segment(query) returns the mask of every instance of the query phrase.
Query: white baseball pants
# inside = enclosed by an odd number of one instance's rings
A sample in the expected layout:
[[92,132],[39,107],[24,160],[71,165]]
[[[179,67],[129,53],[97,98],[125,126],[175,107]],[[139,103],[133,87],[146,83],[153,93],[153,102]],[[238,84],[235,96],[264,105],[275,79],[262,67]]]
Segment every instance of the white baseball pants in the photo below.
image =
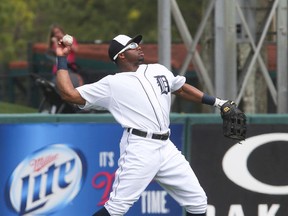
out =
[[120,157],[118,163],[118,168],[115,174],[115,178],[109,200],[106,202],[105,207],[111,216],[121,216],[125,214],[133,204],[134,202],[138,200],[141,194],[153,179],[157,181],[179,204],[181,206],[185,207],[186,211],[191,213],[198,214],[205,213],[207,205],[207,197],[191,167],[189,163],[173,143],[169,139],[165,141],[148,138],[144,138],[128,133],[125,129],[120,144]]

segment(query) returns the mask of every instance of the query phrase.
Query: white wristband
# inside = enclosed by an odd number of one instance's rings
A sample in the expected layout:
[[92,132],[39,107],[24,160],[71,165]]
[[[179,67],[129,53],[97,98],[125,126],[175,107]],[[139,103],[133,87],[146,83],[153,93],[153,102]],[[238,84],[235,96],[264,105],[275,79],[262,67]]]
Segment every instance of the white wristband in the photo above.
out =
[[222,100],[218,98],[216,98],[215,102],[213,106],[214,106],[220,109],[222,105],[228,101],[229,100]]

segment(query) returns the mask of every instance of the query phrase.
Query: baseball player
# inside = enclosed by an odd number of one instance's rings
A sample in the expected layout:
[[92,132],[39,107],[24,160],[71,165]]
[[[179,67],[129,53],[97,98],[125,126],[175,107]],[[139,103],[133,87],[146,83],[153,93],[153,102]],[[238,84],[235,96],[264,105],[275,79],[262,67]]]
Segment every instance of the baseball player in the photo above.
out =
[[188,216],[206,216],[207,198],[205,193],[187,160],[170,140],[169,117],[172,93],[185,99],[195,102],[219,107],[227,101],[222,100],[206,94],[194,87],[185,83],[185,76],[176,76],[164,66],[159,64],[143,64],[144,54],[139,44],[142,39],[141,34],[133,38],[125,35],[118,35],[111,41],[108,52],[110,58],[119,67],[119,74],[109,75],[94,83],[85,85],[75,89],[71,83],[68,74],[66,56],[71,48],[61,46],[57,47],[58,64],[57,81],[58,88],[63,99],[71,103],[77,104],[81,109],[105,109],[109,111],[124,129],[120,144],[120,156],[113,186],[109,199],[102,208],[92,216],[116,216],[124,215],[134,203],[152,180],[157,181],[179,204],[185,208]]

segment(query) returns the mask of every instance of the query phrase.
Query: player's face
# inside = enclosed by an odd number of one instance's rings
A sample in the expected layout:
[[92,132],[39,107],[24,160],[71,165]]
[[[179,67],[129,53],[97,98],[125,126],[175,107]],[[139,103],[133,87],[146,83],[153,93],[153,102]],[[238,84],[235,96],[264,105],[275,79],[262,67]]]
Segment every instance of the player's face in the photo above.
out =
[[141,47],[139,45],[134,48],[128,49],[124,52],[125,57],[128,61],[132,63],[137,62],[138,64],[143,63],[144,59],[144,54]]

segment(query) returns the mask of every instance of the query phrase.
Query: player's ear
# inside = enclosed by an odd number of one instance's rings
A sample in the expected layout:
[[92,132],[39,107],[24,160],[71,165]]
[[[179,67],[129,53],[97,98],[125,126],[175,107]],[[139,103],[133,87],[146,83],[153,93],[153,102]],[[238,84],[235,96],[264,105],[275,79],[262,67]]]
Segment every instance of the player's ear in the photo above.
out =
[[124,53],[120,53],[118,56],[118,58],[122,60],[126,58],[125,57]]

